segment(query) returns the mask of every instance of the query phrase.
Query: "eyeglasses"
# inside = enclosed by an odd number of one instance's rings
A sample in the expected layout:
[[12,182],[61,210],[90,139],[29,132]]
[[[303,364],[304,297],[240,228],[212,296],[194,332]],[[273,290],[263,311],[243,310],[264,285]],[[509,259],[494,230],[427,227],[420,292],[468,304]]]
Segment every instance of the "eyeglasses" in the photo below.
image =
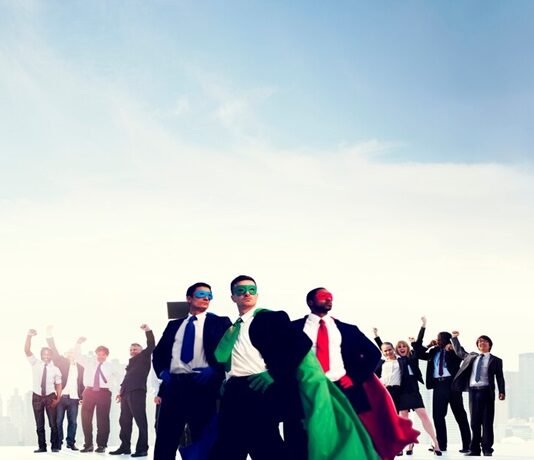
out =
[[199,291],[195,291],[193,295],[194,295],[195,298],[201,299],[208,298],[206,299],[211,300],[213,299],[213,295],[212,292],[203,290],[197,290]]
[[237,296],[243,296],[248,293],[251,295],[256,295],[257,293],[257,286],[255,285],[238,285],[233,288],[233,294]]

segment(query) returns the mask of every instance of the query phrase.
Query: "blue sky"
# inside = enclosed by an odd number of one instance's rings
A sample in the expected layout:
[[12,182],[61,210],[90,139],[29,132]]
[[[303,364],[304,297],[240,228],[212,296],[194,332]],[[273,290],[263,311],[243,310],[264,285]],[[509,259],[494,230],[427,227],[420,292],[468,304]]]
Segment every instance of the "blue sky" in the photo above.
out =
[[[278,148],[323,149],[375,139],[388,145],[381,155],[391,161],[456,162],[531,162],[533,144],[530,126],[534,104],[532,93],[534,61],[530,44],[534,41],[534,32],[530,26],[534,10],[530,2],[477,1],[454,5],[441,2],[227,2],[26,2],[2,2],[2,48],[38,43],[60,60],[96,81],[103,80],[132,95],[167,129],[195,143],[232,149],[245,135]],[[234,110],[249,110],[238,133],[221,126],[210,114],[223,97],[235,97],[240,104]],[[8,100],[2,119],[15,139],[20,137],[20,127],[26,125],[47,141],[49,134],[5,111],[19,100]],[[91,110],[91,101],[80,99],[72,115],[84,119]],[[181,108],[188,106],[188,118],[173,116],[178,104]]]
[[[320,284],[334,292],[336,314],[368,332],[376,325],[390,341],[416,334],[421,314],[429,316],[430,333],[458,328],[468,344],[482,332],[491,336],[508,369],[516,366],[517,350],[532,350],[534,254],[533,88],[532,29],[534,6],[531,2],[280,2],[0,1],[0,251],[2,255],[0,305],[11,308],[14,326],[1,338],[4,349],[22,341],[28,327],[42,331],[53,317],[61,343],[70,343],[79,335],[89,336],[88,347],[104,343],[122,360],[144,321],[158,333],[165,324],[165,301],[181,299],[187,286],[201,279],[215,287],[214,311],[236,316],[227,294],[228,281],[242,272],[255,276],[260,284],[262,306],[286,309],[293,318],[306,314],[305,293]],[[27,370],[20,351],[10,364],[23,379]],[[489,311],[507,313],[491,315],[481,331],[479,318]]]

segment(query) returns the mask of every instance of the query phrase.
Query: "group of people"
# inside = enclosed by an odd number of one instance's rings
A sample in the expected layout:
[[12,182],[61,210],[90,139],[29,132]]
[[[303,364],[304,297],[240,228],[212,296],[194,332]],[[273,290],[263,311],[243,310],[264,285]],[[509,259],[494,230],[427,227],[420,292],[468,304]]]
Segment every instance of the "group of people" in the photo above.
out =
[[[422,323],[417,339],[410,338],[411,344],[400,339],[395,346],[390,342],[382,342],[377,329],[373,329],[375,341],[383,353],[383,358],[375,371],[390,393],[397,409],[403,417],[408,417],[409,411],[413,410],[420,419],[423,427],[433,441],[431,449],[438,456],[447,449],[448,438],[445,417],[450,406],[459,428],[462,444],[460,451],[468,456],[492,456],[494,440],[495,391],[497,386],[499,400],[505,400],[505,385],[502,360],[490,352],[494,342],[487,336],[483,334],[476,339],[477,351],[469,353],[460,345],[458,331],[442,332],[426,346],[422,345],[426,327],[426,317],[421,317]],[[426,387],[433,390],[432,399],[432,423],[426,411],[419,388],[419,382],[425,383],[419,365],[419,360],[426,361]],[[462,392],[468,391],[469,399],[470,423],[464,408]],[[413,454],[413,443],[406,450],[407,455]]]
[[[446,394],[444,382],[456,375],[454,385],[468,385],[472,402],[472,440],[467,424],[467,443],[471,454],[476,455],[476,441],[486,455],[491,453],[488,429],[487,401],[494,388],[493,362],[497,359],[499,394],[504,400],[504,383],[501,360],[492,356],[482,366],[481,381],[489,390],[474,389],[464,377],[475,366],[478,379],[480,355],[467,353],[459,344],[456,332],[450,349],[441,358],[442,345],[423,347],[424,324],[417,340],[412,342],[413,353],[406,342],[397,344],[395,353],[390,342],[381,343],[376,330],[375,337],[384,354],[383,360],[378,348],[357,327],[332,317],[333,294],[323,287],[314,288],[305,296],[310,313],[292,322],[286,312],[258,307],[258,284],[250,275],[240,275],[230,282],[230,292],[239,314],[236,322],[208,311],[213,297],[211,286],[204,282],[195,283],[185,291],[189,312],[186,317],[169,321],[157,345],[150,327],[142,325],[148,345],[131,344],[130,358],[117,400],[121,403],[120,424],[120,446],[111,455],[148,456],[146,405],[146,383],[151,364],[160,382],[154,460],[174,460],[179,450],[183,459],[214,460],[244,460],[249,456],[254,460],[346,460],[357,458],[391,460],[408,445],[407,454],[411,453],[419,435],[407,416],[412,408],[420,417],[433,442],[433,451],[437,456],[446,449],[447,436],[444,419],[448,404],[459,413],[452,401],[461,392],[452,389],[452,378]],[[79,338],[73,350],[60,357],[49,330],[48,347],[41,350],[41,361],[31,354],[30,343],[35,331],[29,330],[25,350],[33,370],[33,404],[40,452],[46,452],[44,412],[49,418],[52,451],[60,451],[63,440],[62,424],[66,412],[68,421],[66,447],[76,451],[75,437],[78,402],[82,400],[82,425],[85,441],[81,452],[105,452],[109,435],[110,382],[114,372],[106,360],[110,350],[103,346],[97,347],[95,358],[81,356],[80,347],[85,338]],[[427,360],[427,386],[435,389],[433,414],[437,437],[425,411],[418,385],[422,378],[417,359]],[[130,447],[133,419],[139,430],[139,438],[133,454]],[[92,421],[95,408],[97,423],[96,450],[93,442]],[[482,439],[474,426],[479,422],[484,428]],[[438,377],[434,377],[434,366],[439,368]],[[463,358],[462,367],[454,365]]]
[[[104,453],[107,447],[110,431],[110,412],[112,400],[111,384],[119,378],[115,369],[107,359],[109,355],[109,349],[101,345],[96,348],[94,357],[83,356],[80,348],[86,337],[80,337],[73,348],[68,350],[62,356],[57,350],[51,326],[48,326],[46,335],[47,347],[42,348],[40,354],[41,360],[37,359],[31,350],[31,340],[38,332],[32,328],[28,331],[25,346],[25,353],[32,368],[33,380],[32,406],[35,418],[38,443],[36,453],[47,452],[47,444],[45,434],[45,412],[50,426],[50,446],[52,452],[60,452],[65,440],[67,449],[84,453],[93,452]],[[146,409],[147,378],[151,368],[151,358],[155,345],[154,335],[149,326],[144,324],[140,327],[146,333],[147,344],[145,349],[138,342],[130,345],[130,358],[118,393],[114,399],[120,404],[120,433],[121,445],[129,448],[110,452],[110,454],[130,453],[130,445],[134,419],[138,428],[139,434],[135,452],[131,454],[132,458],[148,456],[148,433]],[[80,450],[76,445],[77,419],[80,406],[84,445]],[[93,419],[95,412],[97,429],[96,440],[96,449],[93,440]],[[65,415],[67,419],[67,434],[64,438],[63,427]]]

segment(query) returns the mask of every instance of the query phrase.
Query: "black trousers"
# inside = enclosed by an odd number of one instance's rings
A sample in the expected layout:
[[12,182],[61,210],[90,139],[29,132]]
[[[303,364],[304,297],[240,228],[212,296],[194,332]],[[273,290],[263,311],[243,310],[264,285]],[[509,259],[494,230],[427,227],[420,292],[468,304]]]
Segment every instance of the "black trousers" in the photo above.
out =
[[134,419],[138,429],[139,435],[135,451],[138,452],[146,452],[148,449],[148,426],[146,412],[146,390],[139,389],[139,390],[128,391],[121,395],[119,425],[120,423],[120,432],[119,436],[121,441],[121,448],[130,449],[133,421]]
[[93,416],[96,408],[97,435],[96,442],[98,447],[107,447],[110,429],[110,422],[111,394],[110,390],[102,388],[98,391],[93,391],[91,387],[87,387],[83,394],[82,410],[81,411],[82,427],[84,434],[84,447],[89,447],[93,446]]
[[51,407],[56,395],[53,393],[46,396],[41,396],[33,392],[32,397],[32,404],[36,425],[36,431],[38,439],[38,445],[40,449],[46,449],[45,424],[45,411],[47,416],[51,433],[50,440],[51,448],[53,449],[60,448],[57,425],[57,412],[55,407]]
[[157,421],[156,434],[156,440],[154,450],[154,460],[175,460],[176,454],[185,425],[188,424],[192,442],[198,441],[202,436],[204,430],[216,412],[216,400],[219,393],[220,381],[216,381],[202,384],[194,380],[194,374],[172,374],[170,382],[162,386],[161,402]]
[[438,442],[441,449],[446,451],[447,447],[447,429],[445,420],[449,404],[453,413],[460,430],[463,449],[469,449],[471,440],[471,434],[467,415],[463,405],[462,393],[458,391],[453,391],[451,387],[452,383],[452,377],[439,379],[435,379],[435,384],[433,392],[433,406],[432,413]]
[[210,460],[245,460],[248,453],[253,460],[290,460],[289,454],[279,431],[279,418],[276,413],[277,402],[274,384],[263,393],[249,389],[249,382],[246,377],[232,377],[226,383],[219,414],[218,437],[214,447],[210,453]]
[[471,452],[478,453],[482,451],[485,453],[493,453],[494,433],[493,428],[495,408],[495,394],[488,387],[480,389],[469,389],[469,399],[471,422],[472,439],[470,447]]

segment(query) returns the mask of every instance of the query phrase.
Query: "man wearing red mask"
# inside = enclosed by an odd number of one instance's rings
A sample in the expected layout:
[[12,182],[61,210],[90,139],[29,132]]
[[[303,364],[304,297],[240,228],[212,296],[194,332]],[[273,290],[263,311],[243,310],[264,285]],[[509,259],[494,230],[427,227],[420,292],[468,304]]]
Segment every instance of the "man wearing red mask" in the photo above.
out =
[[381,383],[373,373],[381,357],[380,351],[356,326],[336,320],[329,314],[333,305],[333,294],[323,287],[319,287],[312,290],[307,294],[306,301],[311,311],[309,315],[293,322],[298,329],[303,329],[312,341],[314,351],[327,377],[339,387],[351,404],[373,441],[375,448],[382,459],[392,459],[406,445],[417,440],[418,432],[412,429],[410,422],[398,416],[391,398]]

